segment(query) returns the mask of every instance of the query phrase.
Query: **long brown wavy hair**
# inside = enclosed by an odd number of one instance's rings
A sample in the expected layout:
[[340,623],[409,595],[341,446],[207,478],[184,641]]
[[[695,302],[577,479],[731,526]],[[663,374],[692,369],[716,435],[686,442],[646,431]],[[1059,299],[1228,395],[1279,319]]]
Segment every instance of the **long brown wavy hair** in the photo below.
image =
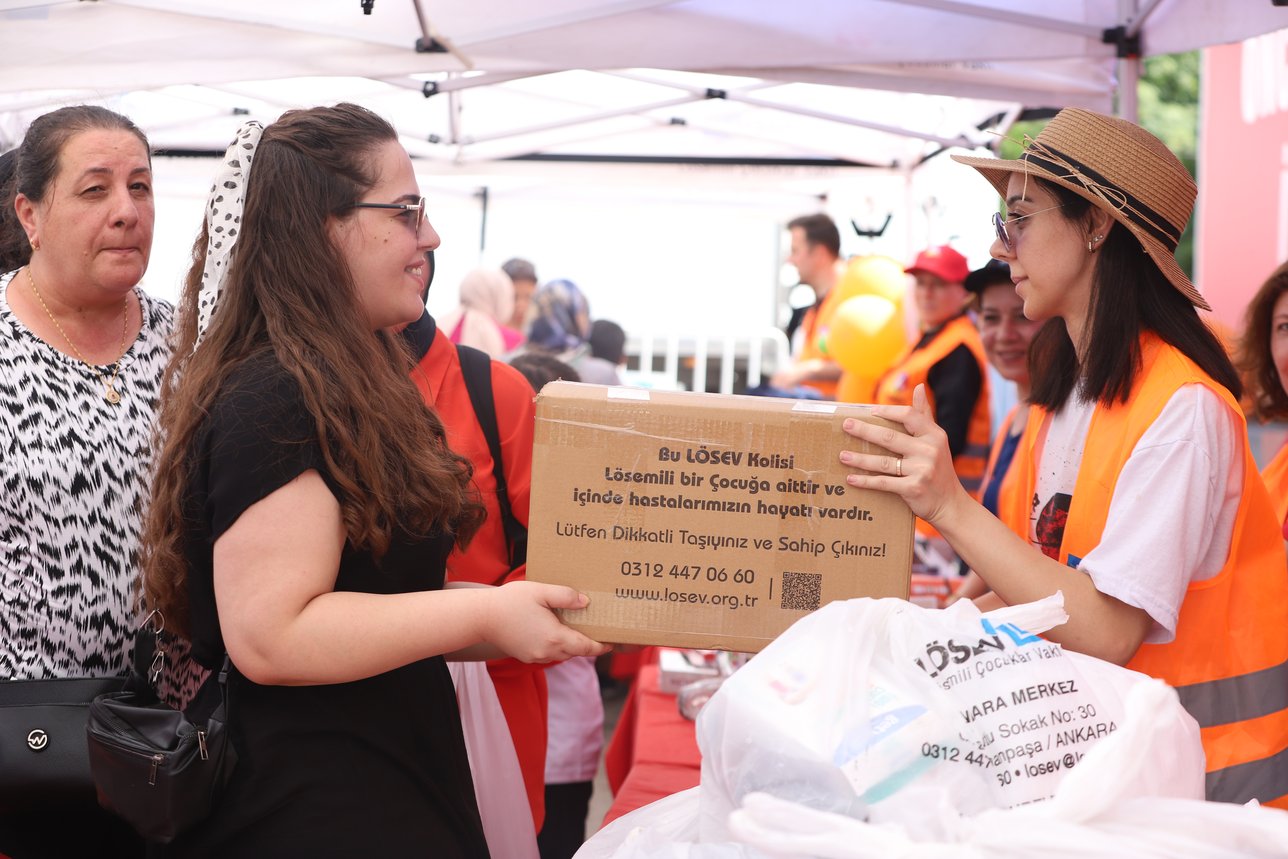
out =
[[271,354],[298,383],[339,502],[349,544],[382,556],[396,531],[425,536],[440,528],[453,531],[462,546],[482,522],[483,509],[472,487],[470,463],[446,448],[443,426],[410,381],[411,358],[400,337],[369,329],[349,267],[327,233],[328,218],[352,217],[352,205],[378,181],[374,150],[397,137],[392,126],[360,105],[341,105],[288,112],[264,130],[247,183],[241,230],[213,321],[195,352],[197,299],[206,250],[205,228],[196,243],[181,302],[174,356],[163,376],[156,445],[159,452],[143,539],[143,593],[148,607],[162,610],[171,629],[185,634],[190,626],[184,541],[198,527],[187,507],[197,435],[229,377],[246,361]]
[[1281,295],[1288,291],[1288,263],[1283,263],[1271,274],[1259,289],[1246,310],[1244,331],[1239,346],[1239,365],[1248,384],[1248,393],[1257,416],[1264,420],[1281,420],[1288,417],[1288,396],[1283,387],[1271,353],[1272,325],[1275,305]]

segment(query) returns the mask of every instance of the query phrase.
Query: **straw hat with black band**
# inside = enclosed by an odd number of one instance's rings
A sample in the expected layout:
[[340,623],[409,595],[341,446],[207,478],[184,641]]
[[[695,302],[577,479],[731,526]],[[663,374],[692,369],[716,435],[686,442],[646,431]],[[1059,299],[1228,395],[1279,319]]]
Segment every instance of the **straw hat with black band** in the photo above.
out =
[[1005,198],[1011,173],[1037,177],[1072,191],[1102,209],[1132,233],[1169,281],[1198,308],[1212,309],[1176,262],[1175,251],[1193,209],[1198,189],[1184,166],[1160,140],[1130,121],[1075,108],[1062,109],[1026,147],[1020,159],[1011,160],[955,155],[951,158],[978,170]]

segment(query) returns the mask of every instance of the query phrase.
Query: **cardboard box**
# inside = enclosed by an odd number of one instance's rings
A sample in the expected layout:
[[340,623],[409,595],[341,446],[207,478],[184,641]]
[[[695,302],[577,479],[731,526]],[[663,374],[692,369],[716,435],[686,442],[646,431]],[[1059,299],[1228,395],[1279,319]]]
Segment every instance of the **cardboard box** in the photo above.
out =
[[840,429],[846,417],[881,423],[862,405],[725,395],[653,391],[559,382],[547,385],[538,396],[528,551],[528,579],[573,586],[591,597],[587,609],[563,612],[565,621],[599,641],[756,652],[803,615],[829,601],[859,597],[909,597],[914,517],[897,495],[850,488],[838,452],[860,444]]

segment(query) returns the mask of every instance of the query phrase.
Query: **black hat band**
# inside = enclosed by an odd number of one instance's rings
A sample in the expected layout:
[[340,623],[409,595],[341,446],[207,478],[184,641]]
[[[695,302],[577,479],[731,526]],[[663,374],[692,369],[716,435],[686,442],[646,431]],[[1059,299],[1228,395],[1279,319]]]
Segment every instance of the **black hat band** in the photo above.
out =
[[[1111,191],[1124,202],[1122,206],[1114,206],[1133,223],[1165,245],[1168,250],[1174,252],[1179,242],[1179,233],[1173,234],[1164,230],[1159,224],[1171,225],[1167,218],[1160,215],[1134,196],[1086,165],[1044,143],[1041,148],[1061,161],[1051,160],[1033,151],[1032,147],[1023,154],[1022,161],[1036,164],[1055,176],[1066,180],[1075,179],[1090,189],[1094,186]],[[1070,167],[1076,171],[1074,176],[1067,175]]]

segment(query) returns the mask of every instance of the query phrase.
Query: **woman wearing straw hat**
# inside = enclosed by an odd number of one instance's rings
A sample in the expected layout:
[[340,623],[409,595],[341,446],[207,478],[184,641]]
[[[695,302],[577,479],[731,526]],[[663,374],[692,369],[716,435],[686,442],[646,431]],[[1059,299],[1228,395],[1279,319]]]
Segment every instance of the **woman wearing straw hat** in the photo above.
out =
[[1288,576],[1279,525],[1249,452],[1237,374],[1218,341],[1195,313],[1208,305],[1178,266],[1173,252],[1192,211],[1197,189],[1184,168],[1159,140],[1128,121],[1067,108],[1014,161],[952,156],[980,171],[1004,197],[1009,218],[997,216],[992,256],[1007,262],[1027,317],[1046,323],[1032,344],[1032,413],[1012,466],[1022,487],[995,519],[962,489],[922,391],[910,407],[882,407],[875,413],[903,424],[909,435],[851,421],[850,435],[888,448],[896,457],[842,452],[856,487],[893,491],[937,528],[994,592],[989,605],[1025,603],[1062,591],[1070,621],[1048,634],[1066,647],[1126,665],[1170,683],[1202,727],[1209,799],[1288,806]]

